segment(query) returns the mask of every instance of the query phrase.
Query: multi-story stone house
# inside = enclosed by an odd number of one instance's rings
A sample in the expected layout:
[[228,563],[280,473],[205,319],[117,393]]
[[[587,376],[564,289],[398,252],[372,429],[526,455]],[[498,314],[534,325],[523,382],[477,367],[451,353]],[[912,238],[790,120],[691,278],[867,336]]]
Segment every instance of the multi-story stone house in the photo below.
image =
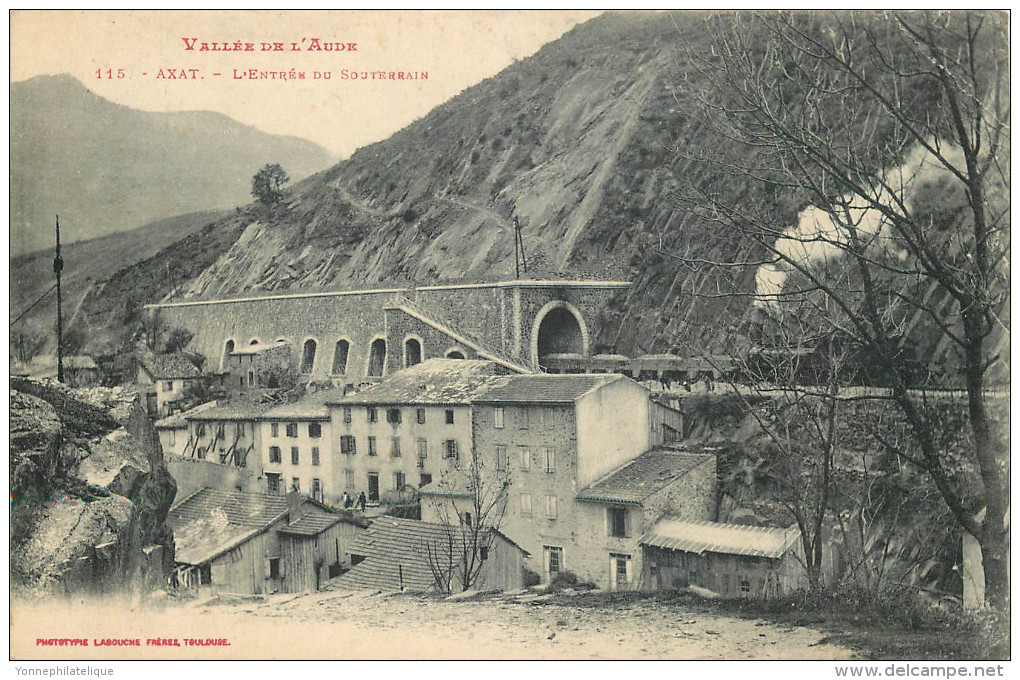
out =
[[651,403],[649,390],[622,375],[516,375],[489,387],[472,400],[471,448],[479,458],[480,479],[472,480],[473,470],[463,468],[446,482],[422,488],[422,518],[427,521],[479,521],[464,515],[479,504],[468,488],[490,489],[493,476],[506,482],[506,505],[498,528],[530,553],[529,566],[547,580],[564,570],[604,588],[633,586],[641,569],[638,539],[645,527],[666,513],[677,509],[695,519],[713,519],[715,472],[714,457],[655,449],[662,444],[664,407]]
[[181,455],[238,467],[261,466],[261,447],[258,424],[263,413],[270,408],[271,404],[235,402],[197,411],[186,416],[187,428],[187,439]]
[[432,359],[393,374],[380,383],[353,394],[327,402],[334,470],[339,488],[355,498],[364,491],[369,502],[396,501],[461,465],[470,454],[472,437],[471,401],[491,386],[507,380],[506,369],[491,361],[473,360]]
[[311,394],[296,402],[276,406],[264,412],[256,426],[259,432],[260,455],[266,481],[266,492],[272,494],[299,491],[318,501],[336,505],[343,490],[342,481],[337,474],[336,451],[332,444],[330,414],[325,402],[343,397],[343,389],[332,389]]

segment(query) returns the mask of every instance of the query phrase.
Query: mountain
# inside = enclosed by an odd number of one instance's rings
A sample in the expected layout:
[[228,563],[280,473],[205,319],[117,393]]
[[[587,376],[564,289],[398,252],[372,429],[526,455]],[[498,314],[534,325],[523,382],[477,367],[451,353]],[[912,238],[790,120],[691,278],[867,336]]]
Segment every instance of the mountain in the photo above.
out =
[[143,112],[110,102],[90,92],[84,85],[69,75],[37,77],[10,85],[10,207],[12,255],[48,247],[53,241],[54,214],[61,215],[62,239],[71,242],[131,229],[155,220],[198,211],[230,208],[249,201],[251,175],[268,162],[280,163],[295,180],[333,164],[336,156],[307,140],[264,133],[219,114],[199,111],[164,113]]
[[[711,55],[713,47],[701,13],[608,13],[579,26],[533,55],[454,97],[405,129],[293,187],[282,204],[270,208],[252,205],[112,278],[103,291],[106,297],[88,302],[94,319],[117,313],[130,295],[158,302],[171,290],[161,272],[176,271],[188,282],[180,296],[190,298],[286,289],[337,288],[383,283],[513,279],[515,268],[513,218],[521,222],[529,276],[631,279],[630,292],[614,301],[592,330],[593,351],[632,355],[668,351],[688,354],[687,342],[709,347],[746,330],[755,284],[755,270],[689,266],[690,259],[723,262],[759,260],[754,240],[738,242],[713,221],[694,218],[676,197],[687,184],[733,205],[746,196],[772,204],[779,224],[793,224],[807,199],[754,177],[732,176],[719,164],[697,162],[736,145],[689,115],[697,88],[709,84],[678,49],[681,32],[690,49]],[[945,351],[945,341],[922,319],[917,319],[924,357]],[[747,295],[712,295],[735,285]],[[670,254],[686,253],[687,264]]]

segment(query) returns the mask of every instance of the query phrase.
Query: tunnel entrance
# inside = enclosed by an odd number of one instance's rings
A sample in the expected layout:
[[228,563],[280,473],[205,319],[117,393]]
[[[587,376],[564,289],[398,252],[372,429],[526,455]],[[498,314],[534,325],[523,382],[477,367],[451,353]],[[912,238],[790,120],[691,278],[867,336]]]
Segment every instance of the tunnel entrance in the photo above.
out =
[[585,355],[585,349],[584,334],[578,319],[572,311],[565,307],[556,307],[548,312],[542,319],[539,326],[537,336],[537,352],[539,359],[551,354],[561,354],[568,353]]

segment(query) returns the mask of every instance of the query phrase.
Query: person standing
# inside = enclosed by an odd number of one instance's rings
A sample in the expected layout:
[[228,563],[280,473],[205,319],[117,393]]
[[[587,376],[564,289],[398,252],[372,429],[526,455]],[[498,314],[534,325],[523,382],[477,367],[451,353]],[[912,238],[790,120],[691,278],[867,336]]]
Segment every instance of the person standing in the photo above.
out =
[[362,510],[360,511],[365,511],[367,501],[365,493],[362,491],[359,495],[356,506],[356,508]]

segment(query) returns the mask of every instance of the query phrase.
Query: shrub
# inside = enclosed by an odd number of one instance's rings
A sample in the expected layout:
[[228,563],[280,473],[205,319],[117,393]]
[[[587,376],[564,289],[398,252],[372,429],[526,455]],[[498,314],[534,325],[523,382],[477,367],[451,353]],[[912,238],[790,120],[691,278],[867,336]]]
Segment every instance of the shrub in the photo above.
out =
[[537,585],[541,582],[541,578],[539,574],[525,567],[523,569],[523,582],[525,587],[529,587]]
[[552,591],[557,591],[572,588],[578,584],[578,578],[573,572],[567,571],[560,571],[551,579],[549,590]]

